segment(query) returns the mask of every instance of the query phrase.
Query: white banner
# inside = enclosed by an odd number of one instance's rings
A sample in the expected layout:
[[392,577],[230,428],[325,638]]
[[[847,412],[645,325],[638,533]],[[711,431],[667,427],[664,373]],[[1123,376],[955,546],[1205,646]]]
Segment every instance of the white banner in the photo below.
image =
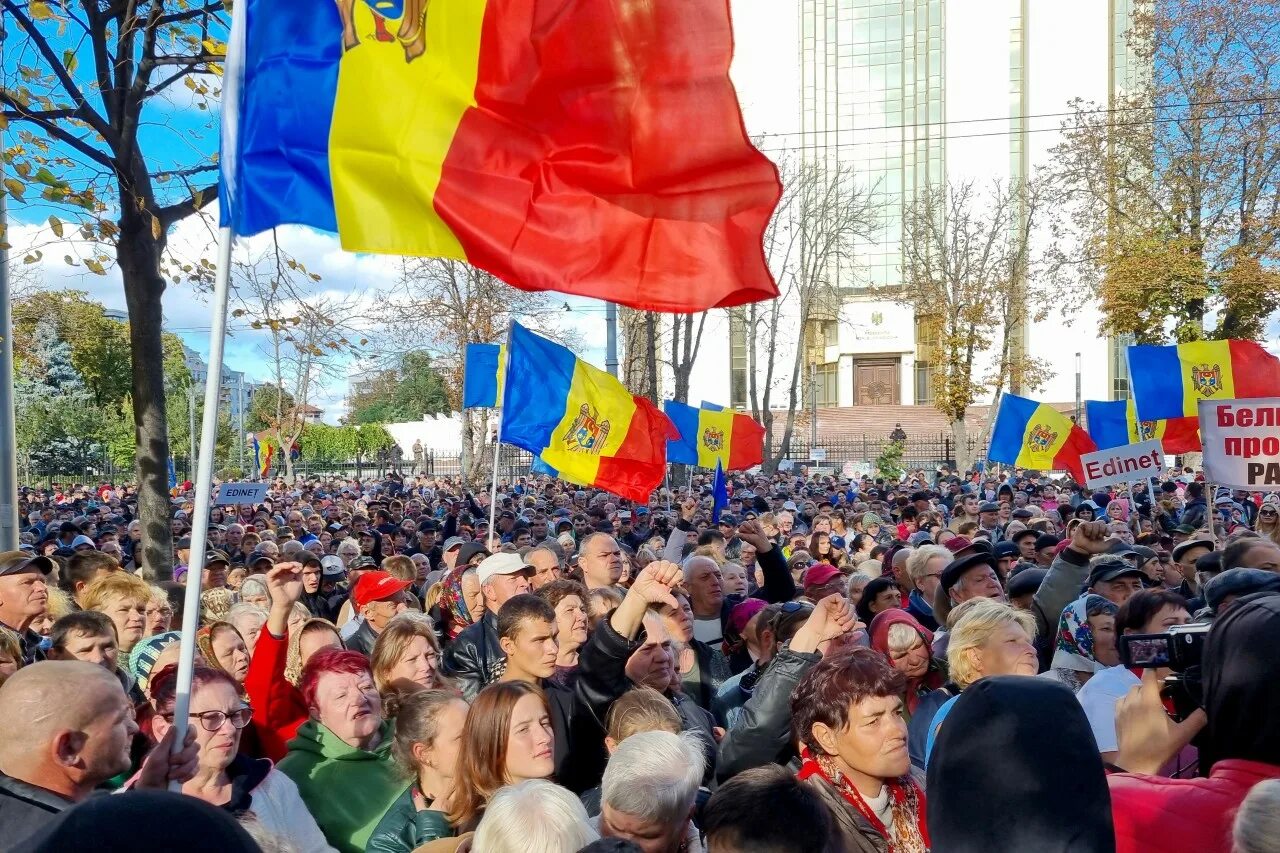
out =
[[1163,452],[1159,439],[1117,447],[1082,455],[1081,460],[1087,487],[1091,489],[1121,483],[1128,483],[1158,476],[1164,467]]
[[270,483],[248,483],[225,483],[220,486],[216,494],[214,504],[219,505],[246,504],[259,504],[265,499]]
[[1230,400],[1199,400],[1199,415],[1203,449],[1203,468],[1206,481],[1219,485],[1254,491],[1280,491],[1280,397]]

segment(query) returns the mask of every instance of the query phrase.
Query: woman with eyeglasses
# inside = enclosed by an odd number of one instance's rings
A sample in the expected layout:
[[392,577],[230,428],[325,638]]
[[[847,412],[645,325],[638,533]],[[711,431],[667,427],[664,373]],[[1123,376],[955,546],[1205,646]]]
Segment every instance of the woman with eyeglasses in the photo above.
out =
[[[252,710],[241,698],[238,685],[228,674],[220,670],[197,664],[193,672],[188,725],[194,729],[199,750],[198,768],[195,775],[181,787],[183,793],[223,809],[238,818],[251,815],[261,829],[282,840],[286,840],[302,853],[318,853],[331,850],[315,819],[305,805],[294,782],[274,767],[269,759],[247,757],[239,753],[242,732],[252,719]],[[177,667],[169,666],[159,673],[151,684],[152,700],[156,713],[152,721],[152,735],[157,742],[173,727],[177,674]]]

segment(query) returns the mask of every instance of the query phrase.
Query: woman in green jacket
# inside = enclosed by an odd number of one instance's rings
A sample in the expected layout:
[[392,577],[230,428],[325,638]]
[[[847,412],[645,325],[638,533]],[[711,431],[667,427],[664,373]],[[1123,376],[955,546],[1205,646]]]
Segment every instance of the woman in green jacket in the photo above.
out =
[[382,704],[365,655],[337,648],[327,648],[315,653],[306,663],[299,686],[310,716],[287,746],[289,751],[277,768],[292,779],[330,845],[342,853],[363,853],[376,825],[403,790],[403,780],[392,761],[392,725],[382,720]]
[[440,838],[453,836],[454,832],[445,814],[451,802],[462,733],[469,707],[455,692],[444,690],[425,690],[395,699],[395,708],[390,710],[395,720],[395,737],[392,750],[398,766],[414,780],[395,801],[377,825],[366,849],[370,853],[409,853],[426,843]]

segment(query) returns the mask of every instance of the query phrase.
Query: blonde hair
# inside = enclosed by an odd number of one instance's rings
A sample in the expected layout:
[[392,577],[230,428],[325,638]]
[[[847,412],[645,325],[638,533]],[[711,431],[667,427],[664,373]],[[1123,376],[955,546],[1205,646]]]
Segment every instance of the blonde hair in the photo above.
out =
[[391,619],[376,640],[370,656],[370,664],[375,685],[380,693],[387,694],[397,689],[390,682],[390,673],[415,637],[423,637],[434,653],[439,655],[441,651],[431,623],[428,618],[416,613],[404,612]]
[[47,590],[48,595],[46,609],[48,616],[54,621],[76,610],[72,597],[59,587],[49,586]]
[[393,555],[383,559],[380,568],[399,580],[415,581],[417,577],[417,567],[410,558],[402,555]]
[[983,676],[970,661],[967,652],[984,647],[997,629],[1010,625],[1017,625],[1025,631],[1030,639],[1034,639],[1036,631],[1035,619],[1028,611],[1020,610],[1002,602],[989,599],[971,599],[972,605],[958,620],[949,634],[947,654],[950,677],[962,690]]
[[96,577],[82,592],[81,601],[82,609],[101,611],[109,599],[126,598],[137,600],[143,608],[151,596],[150,586],[144,581],[127,572],[117,571]]
[[426,592],[423,604],[424,611],[429,611],[438,604],[444,589],[443,581],[436,581]]
[[906,561],[906,568],[911,580],[918,583],[925,578],[928,564],[932,559],[942,558],[948,563],[954,559],[952,552],[940,545],[925,544],[912,551]]
[[635,734],[648,731],[667,731],[677,735],[681,730],[681,720],[670,700],[652,688],[642,686],[627,691],[610,706],[606,716],[606,733],[616,744]]

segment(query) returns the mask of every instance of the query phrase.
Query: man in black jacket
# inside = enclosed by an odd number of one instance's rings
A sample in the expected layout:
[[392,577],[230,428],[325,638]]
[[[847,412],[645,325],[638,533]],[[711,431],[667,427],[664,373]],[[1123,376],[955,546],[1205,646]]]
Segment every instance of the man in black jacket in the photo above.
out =
[[[0,825],[4,831],[3,848],[9,849],[47,826],[60,812],[87,798],[99,784],[130,768],[130,745],[138,729],[130,701],[115,676],[99,665],[80,661],[47,661],[22,668],[0,688],[0,718],[8,722],[0,736]],[[195,725],[187,728],[185,747],[177,756],[170,756],[176,729],[171,729],[143,761],[134,787],[164,789],[170,780],[184,782],[192,778],[198,765]]]
[[412,582],[396,578],[383,570],[365,572],[360,576],[352,593],[352,603],[358,615],[363,617],[360,627],[344,643],[346,649],[361,652],[367,656],[371,655],[377,637],[394,617],[405,610],[404,592]]
[[526,565],[518,554],[501,552],[485,558],[478,566],[478,578],[485,604],[485,613],[481,619],[465,629],[444,651],[443,662],[446,672],[456,680],[469,703],[486,686],[499,678],[505,656],[500,645],[496,618],[499,610],[513,596],[530,592],[533,567]]

